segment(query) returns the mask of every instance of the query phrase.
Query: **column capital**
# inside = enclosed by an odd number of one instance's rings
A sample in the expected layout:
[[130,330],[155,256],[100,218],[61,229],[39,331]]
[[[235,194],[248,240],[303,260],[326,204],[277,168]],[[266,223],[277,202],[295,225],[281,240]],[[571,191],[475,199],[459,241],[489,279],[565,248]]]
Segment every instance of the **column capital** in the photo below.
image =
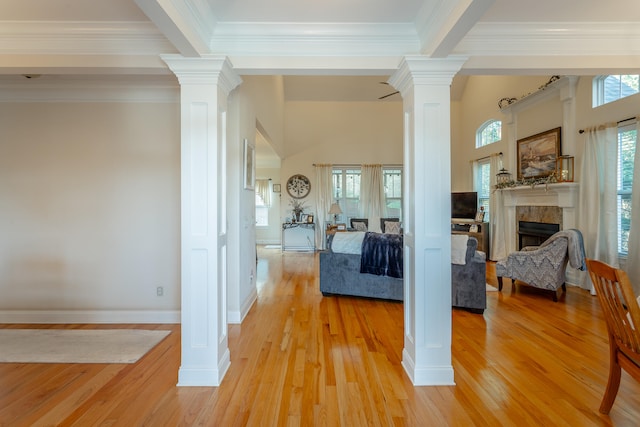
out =
[[399,65],[397,71],[393,74],[389,80],[389,84],[401,92],[404,98],[408,90],[417,85],[450,85],[454,76],[461,68],[467,59],[466,57],[432,58],[416,55],[414,56],[405,56]]
[[242,79],[235,71],[230,61],[226,56],[216,55],[209,55],[198,57],[187,57],[177,54],[172,54],[168,55],[161,55],[161,59],[168,65],[171,70],[177,77],[181,85],[206,85],[215,84],[227,95],[241,83]]

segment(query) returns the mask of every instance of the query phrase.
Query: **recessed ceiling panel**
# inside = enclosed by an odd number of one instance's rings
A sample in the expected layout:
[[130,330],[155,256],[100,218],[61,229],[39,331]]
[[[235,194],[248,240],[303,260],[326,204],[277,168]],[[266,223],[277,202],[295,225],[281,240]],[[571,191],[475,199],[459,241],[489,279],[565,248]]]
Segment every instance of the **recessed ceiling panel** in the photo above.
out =
[[423,3],[423,0],[326,0],[320,1],[306,0],[208,0],[218,21],[243,22],[327,22],[348,23],[383,22],[402,23],[413,22]]

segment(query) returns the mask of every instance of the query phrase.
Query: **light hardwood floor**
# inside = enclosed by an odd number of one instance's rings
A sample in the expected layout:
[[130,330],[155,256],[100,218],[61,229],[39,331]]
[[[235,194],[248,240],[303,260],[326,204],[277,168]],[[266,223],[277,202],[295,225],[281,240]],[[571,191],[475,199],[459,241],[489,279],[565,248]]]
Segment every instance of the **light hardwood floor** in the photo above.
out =
[[[453,309],[452,355],[456,386],[413,387],[400,365],[403,342],[403,307],[401,303],[342,297],[323,298],[318,290],[316,254],[288,253],[260,248],[258,300],[242,324],[229,326],[231,366],[220,387],[176,387],[180,355],[180,330],[178,325],[0,325],[5,328],[43,327],[171,329],[172,333],[135,365],[0,364],[0,426],[248,426],[398,426],[636,426],[640,424],[640,386],[624,372],[620,391],[609,417],[599,414],[598,410],[608,373],[608,346],[606,330],[596,297],[573,287],[554,304],[549,296],[523,286],[513,287],[506,279],[504,292],[488,292],[488,308],[483,316]],[[488,282],[497,284],[493,270],[489,264]]]

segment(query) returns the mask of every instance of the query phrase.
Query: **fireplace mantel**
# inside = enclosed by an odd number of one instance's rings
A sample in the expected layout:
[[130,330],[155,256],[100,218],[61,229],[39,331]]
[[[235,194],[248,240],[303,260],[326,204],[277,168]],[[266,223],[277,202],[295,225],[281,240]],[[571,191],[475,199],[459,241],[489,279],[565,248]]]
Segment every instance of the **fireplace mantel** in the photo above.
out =
[[542,185],[538,185],[533,188],[529,186],[523,186],[507,188],[500,190],[503,195],[503,202],[505,207],[512,206],[555,206],[563,208],[572,208],[576,207],[578,196],[579,184],[572,182],[570,183],[557,183]]

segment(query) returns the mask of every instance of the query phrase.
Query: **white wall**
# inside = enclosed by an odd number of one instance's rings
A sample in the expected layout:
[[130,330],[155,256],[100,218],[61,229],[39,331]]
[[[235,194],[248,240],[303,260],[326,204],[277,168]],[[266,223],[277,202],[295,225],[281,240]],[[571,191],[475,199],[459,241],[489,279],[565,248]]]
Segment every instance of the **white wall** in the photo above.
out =
[[[141,312],[166,313],[155,321],[176,315],[180,308],[180,236],[179,105],[174,103],[0,103],[0,257],[0,310],[131,310]],[[158,285],[165,289],[162,297],[155,295]]]
[[251,99],[252,107],[255,111],[255,117],[261,127],[260,131],[270,144],[276,153],[282,158],[284,155],[284,146],[285,142],[284,129],[285,118],[283,76],[242,76],[243,82],[240,88],[242,92],[247,94]]
[[[243,76],[243,83],[230,95],[229,102],[227,155],[228,161],[228,219],[229,235],[228,248],[229,252],[228,275],[228,318],[231,323],[241,323],[257,297],[256,280],[256,243],[258,239],[255,224],[255,190],[244,189],[244,148],[243,144],[245,139],[255,149],[257,126],[262,135],[268,140],[276,152],[284,152],[282,131],[284,121],[282,76]],[[268,228],[267,233],[274,234],[280,229],[279,222],[273,217],[273,224],[277,224],[277,229]],[[262,172],[256,168],[255,175],[258,179]],[[275,182],[279,182],[279,177],[274,174]]]
[[[518,98],[535,91],[548,81],[549,77],[501,76],[471,76],[468,80],[460,105],[453,108],[452,121],[452,160],[452,191],[471,191],[473,187],[472,172],[472,161],[484,157],[496,152],[504,152],[504,166],[516,177],[516,147],[508,145],[508,129],[504,126],[507,118],[498,108],[498,101],[505,96]],[[577,129],[636,116],[639,112],[640,98],[639,94],[596,108],[592,108],[592,77],[584,76],[579,79],[576,90],[575,103],[576,125]],[[542,132],[562,125],[563,108],[559,97],[552,97],[519,113],[517,121],[516,140]],[[503,128],[502,141],[475,149],[475,133],[479,126],[489,119],[503,119]],[[575,156],[575,180],[580,181],[580,165],[585,135],[573,135],[576,141],[574,150],[570,150],[567,143],[563,146],[562,153]]]
[[[280,211],[280,207],[282,192],[278,193],[271,192],[272,201],[272,205],[269,209],[269,217],[268,215],[269,226],[265,227],[256,227],[256,240],[258,244],[280,244],[282,235],[281,230]],[[280,184],[282,186],[280,179],[280,168],[261,168],[256,170],[256,177],[260,179],[271,179],[272,186],[275,184]]]
[[[491,119],[506,120],[498,105],[499,100],[505,97],[518,98],[535,90],[540,86],[548,81],[548,77],[512,76],[470,76],[467,81],[463,96],[460,102],[455,103],[456,109],[452,108],[452,191],[473,191],[472,161],[488,156],[493,153],[504,152],[504,160],[505,166],[510,172],[515,172],[515,167],[509,164],[508,130],[503,125],[502,141],[480,148],[475,149],[475,135],[477,130],[482,124]],[[526,132],[521,136],[528,136],[531,128],[540,127],[542,132],[553,127],[544,128],[547,124],[534,119],[531,123],[520,123],[519,131]]]
[[291,217],[290,197],[286,191],[285,185],[288,178],[294,174],[303,174],[311,180],[311,191],[308,197],[304,199],[306,207],[305,213],[316,213],[315,198],[315,169],[313,165],[319,163],[342,164],[403,164],[403,139],[402,106],[401,102],[287,102],[285,106],[285,121],[286,156],[283,160],[281,170],[282,193],[280,214],[282,222],[286,217]]

